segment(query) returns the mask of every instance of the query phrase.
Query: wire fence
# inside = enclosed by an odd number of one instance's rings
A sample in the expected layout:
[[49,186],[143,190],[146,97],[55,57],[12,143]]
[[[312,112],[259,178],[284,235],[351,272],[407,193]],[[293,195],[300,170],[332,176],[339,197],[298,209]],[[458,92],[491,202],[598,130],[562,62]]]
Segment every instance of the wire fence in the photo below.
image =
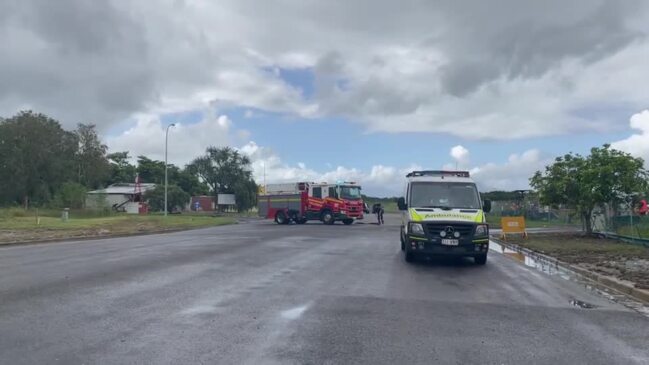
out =
[[488,215],[488,219],[493,227],[499,227],[501,217],[515,217],[520,216],[525,217],[527,227],[531,228],[536,227],[571,226],[582,226],[579,217],[574,210],[568,209],[553,209],[549,207],[541,206],[538,202],[532,201],[494,201],[492,204],[492,211]]
[[645,240],[649,241],[649,216],[643,215],[622,215],[607,217],[600,213],[595,213],[593,220],[593,231],[600,233],[619,236],[621,238],[625,238],[639,240]]

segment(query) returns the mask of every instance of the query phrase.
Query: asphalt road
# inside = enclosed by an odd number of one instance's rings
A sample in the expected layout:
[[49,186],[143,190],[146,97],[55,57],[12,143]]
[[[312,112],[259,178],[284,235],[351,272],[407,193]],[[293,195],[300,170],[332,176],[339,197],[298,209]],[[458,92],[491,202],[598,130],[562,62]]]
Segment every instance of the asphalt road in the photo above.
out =
[[[329,363],[404,364],[408,363],[559,364],[569,363],[610,364],[649,363],[649,318],[608,300],[574,282],[534,270],[496,252],[491,252],[486,267],[473,266],[471,258],[459,261],[436,260],[406,265],[399,250],[398,229],[392,216],[385,226],[366,224],[326,226],[319,224],[279,226],[267,221],[168,234],[78,242],[54,243],[0,248],[0,364],[194,364]],[[588,310],[569,303],[576,299],[596,306]]]

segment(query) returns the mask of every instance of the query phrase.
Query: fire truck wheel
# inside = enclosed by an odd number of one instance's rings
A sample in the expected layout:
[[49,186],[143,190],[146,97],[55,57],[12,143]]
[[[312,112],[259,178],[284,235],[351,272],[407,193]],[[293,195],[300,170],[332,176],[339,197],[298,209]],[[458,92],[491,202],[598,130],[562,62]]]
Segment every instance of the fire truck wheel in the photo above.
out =
[[321,220],[322,220],[324,224],[331,225],[333,225],[335,221],[334,217],[331,211],[327,210],[324,210],[321,214]]
[[342,221],[344,222],[343,223],[346,225],[350,225],[355,221],[352,219],[346,219]]
[[286,217],[285,213],[280,211],[281,212],[277,212],[275,218],[276,223],[281,224],[288,224],[289,222],[288,218]]

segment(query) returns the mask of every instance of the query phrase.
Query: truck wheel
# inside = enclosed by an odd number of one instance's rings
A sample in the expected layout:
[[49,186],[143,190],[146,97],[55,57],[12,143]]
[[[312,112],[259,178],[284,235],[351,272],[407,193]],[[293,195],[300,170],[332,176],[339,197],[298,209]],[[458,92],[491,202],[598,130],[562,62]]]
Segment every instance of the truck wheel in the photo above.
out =
[[352,219],[346,219],[342,221],[344,222],[343,223],[346,225],[350,225],[355,221]]
[[484,255],[475,256],[474,259],[475,264],[480,265],[485,265],[487,261],[487,254],[482,254]]
[[415,254],[406,250],[405,250],[404,254],[404,258],[406,262],[411,263],[415,261]]
[[284,212],[280,211],[281,212],[277,212],[275,218],[276,223],[281,225],[290,223]]
[[400,234],[401,250],[404,251],[405,249],[405,241],[403,227],[401,227]]
[[322,220],[324,224],[329,225],[333,225],[335,221],[332,211],[326,210],[322,212],[321,216],[321,220]]

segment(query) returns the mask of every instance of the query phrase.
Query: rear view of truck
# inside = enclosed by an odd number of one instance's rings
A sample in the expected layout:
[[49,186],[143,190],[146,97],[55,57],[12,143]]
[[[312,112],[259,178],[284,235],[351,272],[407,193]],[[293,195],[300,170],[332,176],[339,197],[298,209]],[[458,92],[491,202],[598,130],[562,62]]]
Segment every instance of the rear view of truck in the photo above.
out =
[[291,220],[299,224],[304,224],[307,220],[304,213],[308,199],[306,183],[291,183],[289,184],[271,184],[266,187],[266,193],[258,196],[258,212],[259,216],[275,220],[277,224],[288,224]]

